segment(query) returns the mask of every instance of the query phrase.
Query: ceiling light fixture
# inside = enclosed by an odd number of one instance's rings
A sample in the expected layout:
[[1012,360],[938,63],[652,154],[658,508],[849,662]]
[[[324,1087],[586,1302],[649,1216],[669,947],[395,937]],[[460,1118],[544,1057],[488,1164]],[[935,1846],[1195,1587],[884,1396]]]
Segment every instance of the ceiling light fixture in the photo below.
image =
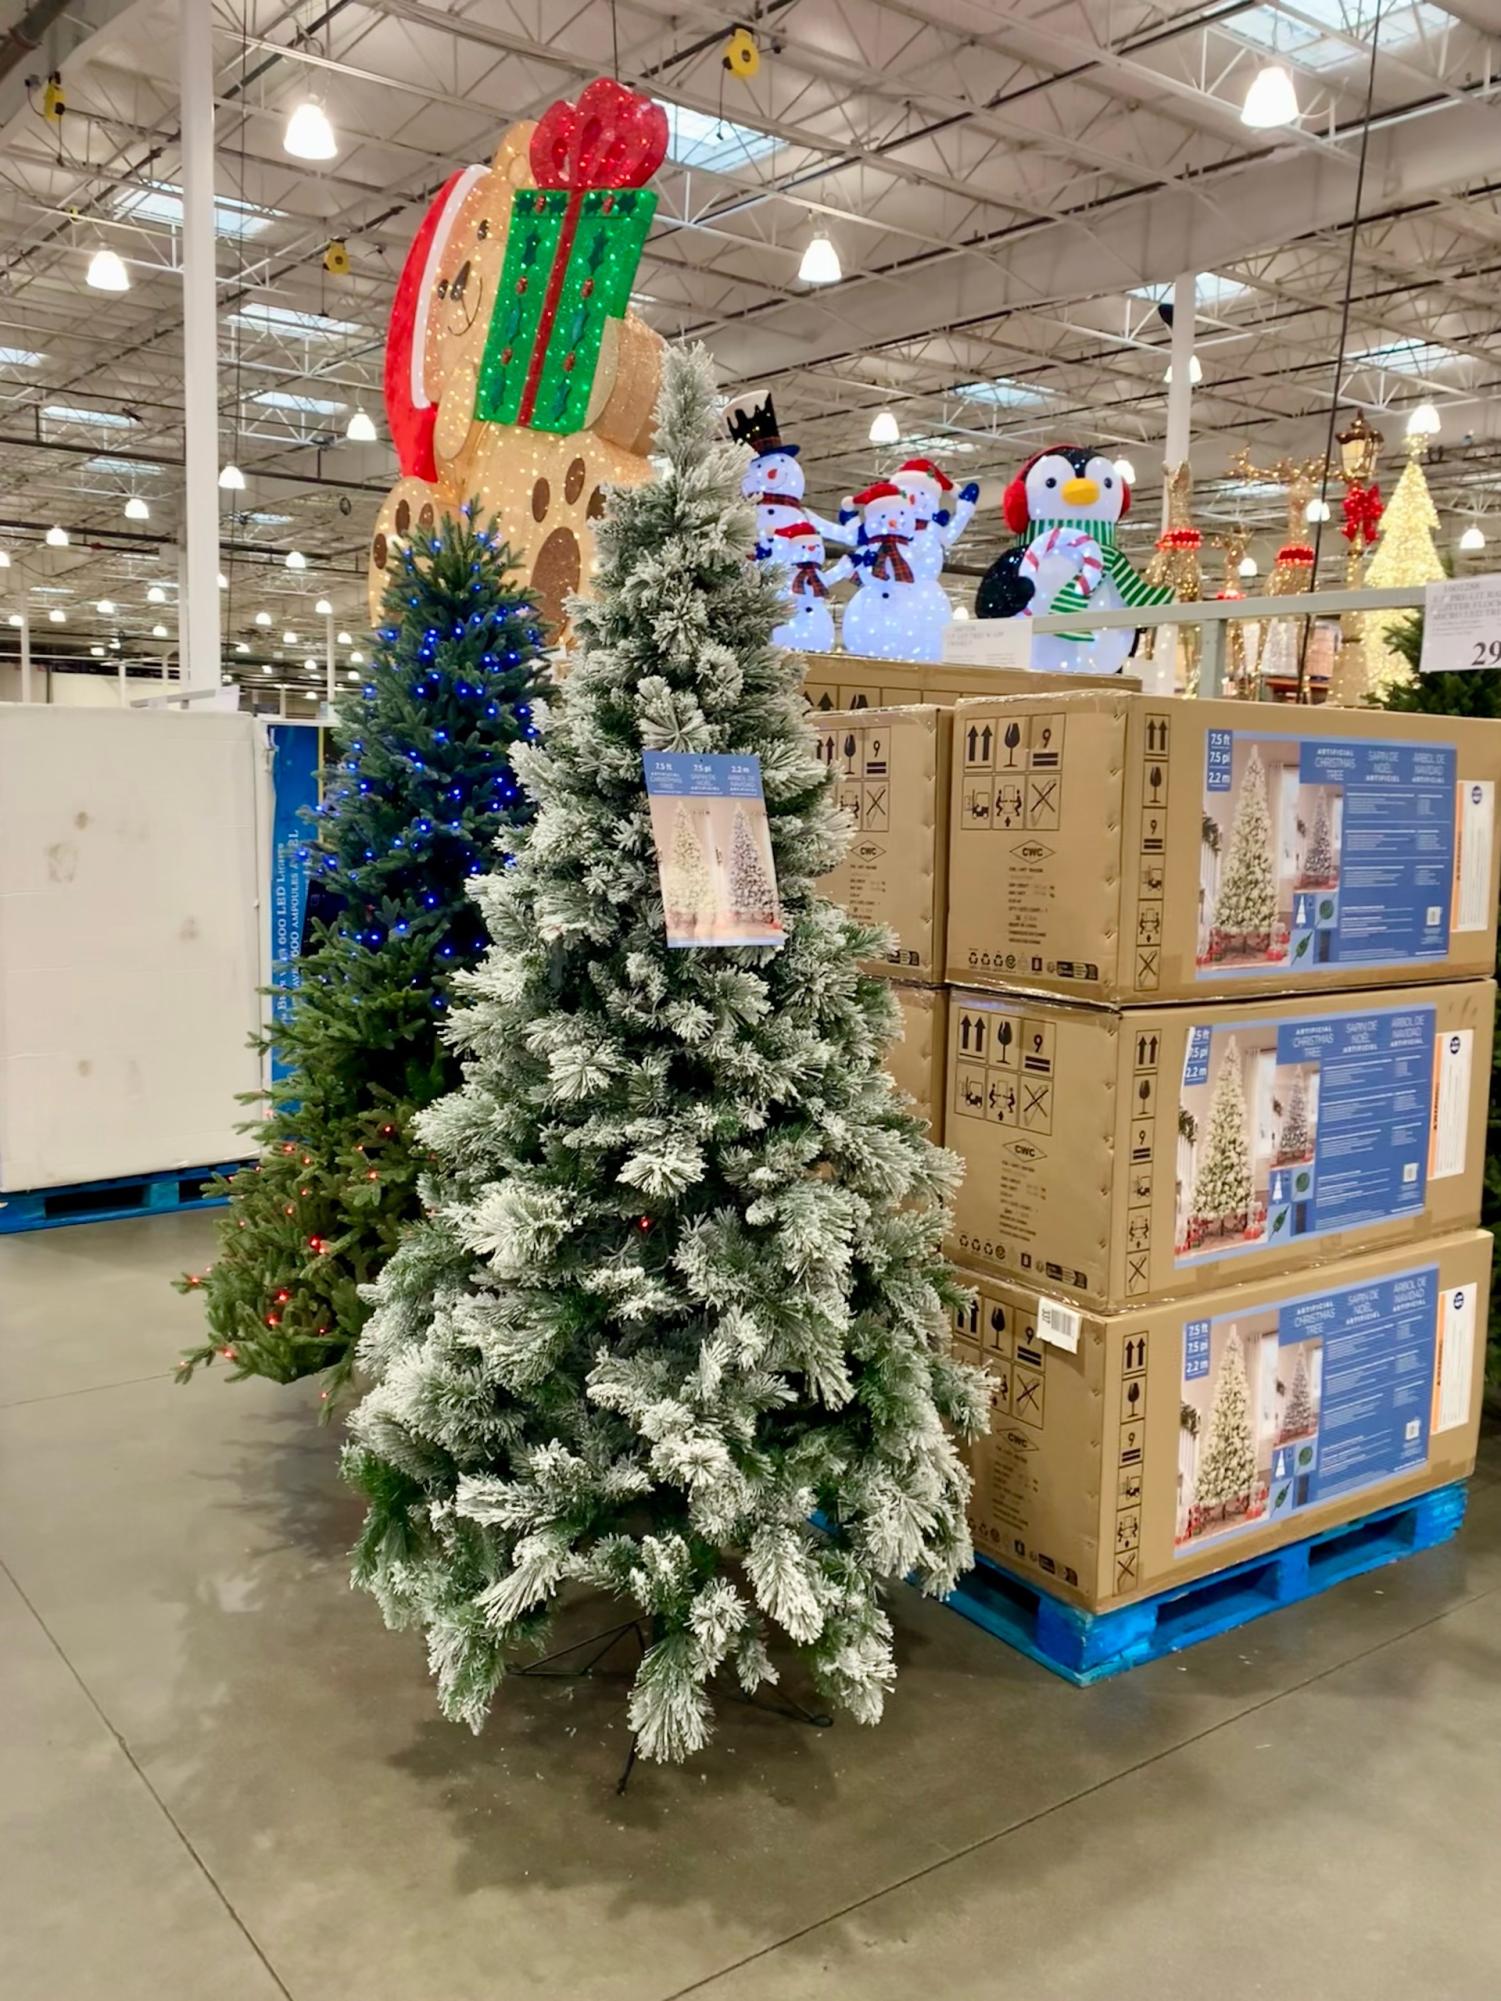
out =
[[219,487],[224,490],[240,491],[246,488],[246,479],[242,470],[235,463],[229,462],[221,470],[218,480]]
[[141,496],[133,495],[127,499],[124,508],[125,519],[135,521],[146,521],[151,517],[148,503]]
[[1431,437],[1440,431],[1440,419],[1435,406],[1430,402],[1423,402],[1414,408],[1407,422],[1406,433],[1409,437]]
[[88,267],[87,283],[91,288],[120,294],[130,289],[130,278],[124,262],[115,251],[107,247],[101,247],[94,252]]
[[869,441],[874,444],[885,445],[898,443],[900,438],[900,429],[894,413],[889,409],[882,409],[874,416],[869,429]]
[[62,608],[54,606],[49,612],[49,621],[55,624],[62,624],[66,622],[67,614]]
[[269,611],[261,610],[256,613],[254,621],[258,627],[270,627],[273,622],[272,616]]
[[11,565],[11,558],[8,551],[0,547],[0,570],[8,569]]
[[1295,87],[1289,71],[1280,63],[1270,63],[1260,69],[1248,89],[1241,113],[1241,123],[1253,129],[1268,129],[1296,124],[1300,114]]
[[295,631],[289,629],[284,631],[282,636],[283,644],[288,646],[297,644],[297,635]]
[[222,591],[229,590],[229,580],[223,572],[219,572],[217,578],[218,588]]
[[1486,546],[1486,538],[1478,523],[1472,523],[1463,533],[1459,540],[1459,548],[1463,551],[1474,551],[1482,549]]
[[[1190,358],[1189,373],[1190,386],[1197,386],[1202,380],[1202,367],[1198,356],[1195,352]],[[1170,363],[1164,373],[1163,379],[1164,383],[1170,385],[1172,381],[1172,368]]]
[[152,627],[152,636],[157,639],[164,639],[169,636],[168,629],[166,625],[159,622]]
[[1326,523],[1330,518],[1330,509],[1326,500],[1316,496],[1306,504],[1304,511],[1304,521],[1310,524]]
[[316,603],[314,609],[317,615],[332,617],[333,609],[330,601],[325,598],[320,598]]
[[96,605],[96,609],[99,615],[105,617],[113,617],[116,612],[115,602],[107,598],[101,598]]
[[298,102],[289,116],[283,139],[284,151],[296,158],[312,161],[327,161],[336,157],[338,148],[333,128],[319,100],[312,95]]
[[351,634],[347,631],[340,631],[336,636],[336,644],[347,647],[352,644],[352,639]]
[[1125,456],[1114,460],[1115,470],[1123,482],[1129,486],[1134,486],[1137,478],[1136,470],[1133,463]]
[[1241,559],[1237,567],[1238,573],[1242,578],[1251,578],[1259,575],[1259,566],[1255,557],[1247,552]]
[[350,669],[346,677],[348,681],[358,683],[362,677],[358,669]]
[[46,545],[53,547],[69,547],[69,533],[59,525],[54,524],[47,531],[44,538]]
[[304,554],[299,550],[294,548],[287,553],[285,560],[285,566],[294,570],[304,570],[307,566],[307,560]]
[[351,663],[355,665],[363,665],[365,660],[365,656],[363,652],[359,650],[353,650],[350,655]]
[[798,275],[803,282],[816,285],[839,283],[843,276],[842,267],[837,250],[828,235],[820,231],[812,237],[802,255]]
[[235,652],[239,655],[245,655],[249,653],[250,649],[248,643],[240,641],[235,643]]
[[374,421],[362,407],[357,407],[349,419],[346,428],[346,439],[353,442],[372,443],[377,441],[378,435]]

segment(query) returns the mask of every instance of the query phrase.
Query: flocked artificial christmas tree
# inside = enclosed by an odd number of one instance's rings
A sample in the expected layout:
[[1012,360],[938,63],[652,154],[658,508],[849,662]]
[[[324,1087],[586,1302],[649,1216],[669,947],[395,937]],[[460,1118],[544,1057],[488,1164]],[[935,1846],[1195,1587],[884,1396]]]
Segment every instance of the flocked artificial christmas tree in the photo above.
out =
[[1297,1357],[1293,1379],[1284,1412],[1280,1435],[1282,1440],[1292,1440],[1304,1437],[1314,1429],[1314,1412],[1308,1373],[1303,1353],[1299,1350]]
[[179,1375],[221,1358],[235,1373],[289,1381],[322,1370],[330,1394],[349,1373],[354,1342],[370,1310],[357,1289],[375,1277],[419,1205],[411,1116],[458,1081],[458,1063],[440,1036],[454,973],[476,961],[486,939],[468,886],[489,863],[497,834],[526,808],[508,763],[511,745],[534,732],[530,706],[540,684],[539,630],[528,598],[507,580],[510,551],[465,517],[402,551],[360,699],[340,708],[323,802],[304,853],[328,917],[312,924],[289,1004],[262,1039],[281,1061],[265,1116],[251,1127],[262,1157],[229,1180],[214,1264],[178,1283],[204,1297],[211,1338],[184,1356]]
[[1278,1138],[1278,1160],[1282,1163],[1300,1162],[1308,1158],[1312,1150],[1312,1137],[1308,1123],[1306,1089],[1301,1075],[1296,1075],[1292,1083]]
[[1213,918],[1224,949],[1265,949],[1276,917],[1276,893],[1271,851],[1271,835],[1265,771],[1258,750],[1253,744],[1244,766]]
[[686,807],[680,802],[675,809],[666,874],[666,900],[668,911],[676,928],[687,930],[709,924],[715,915],[716,905],[713,879],[703,847]]
[[1198,1462],[1194,1498],[1197,1510],[1216,1510],[1222,1515],[1243,1512],[1249,1506],[1256,1477],[1256,1456],[1245,1362],[1238,1330],[1230,1330],[1216,1376],[1204,1445]]
[[[418,1122],[438,1161],[433,1212],[387,1268],[360,1354],[376,1385],[353,1414],[346,1471],[371,1503],[354,1571],[394,1625],[423,1625],[444,1712],[478,1728],[504,1675],[539,1640],[555,1597],[572,1581],[611,1593],[647,1636],[627,1715],[643,1755],[681,1760],[711,1733],[710,1679],[723,1666],[750,1692],[772,1677],[771,1644],[795,1642],[826,1699],[874,1723],[895,1675],[882,1587],[909,1574],[942,1594],[970,1561],[966,1474],[957,1441],[985,1424],[985,1378],[949,1358],[946,1309],[964,1297],[938,1249],[955,1162],[925,1140],[882,1068],[897,1012],[888,986],[858,971],[877,936],[816,893],[847,842],[798,699],[802,664],[769,643],[783,609],[770,567],[749,563],[754,517],[738,496],[744,451],[721,441],[711,368],[701,349],[669,355],[658,421],[659,482],[614,494],[600,532],[596,598],[576,610],[580,649],[544,736],[517,764],[540,810],[509,868],[479,885],[494,942],[454,1023],[467,1082]],[[781,950],[668,948],[641,761],[648,749],[759,756],[788,939]]]
[[777,912],[776,894],[750,823],[742,809],[737,807],[733,816],[729,863],[729,900],[732,913],[738,918],[761,923],[775,922]]
[[1224,1235],[1244,1230],[1248,1221],[1252,1190],[1251,1161],[1241,1059],[1235,1036],[1227,1039],[1216,1075],[1211,1101],[1204,1155],[1195,1179],[1190,1213],[1191,1219]]

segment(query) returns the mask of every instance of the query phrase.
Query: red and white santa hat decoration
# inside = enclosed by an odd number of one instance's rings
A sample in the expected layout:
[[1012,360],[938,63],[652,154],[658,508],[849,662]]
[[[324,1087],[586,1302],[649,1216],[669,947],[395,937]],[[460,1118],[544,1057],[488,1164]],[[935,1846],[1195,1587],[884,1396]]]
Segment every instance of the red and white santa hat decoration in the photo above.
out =
[[930,512],[944,503],[944,497],[953,491],[953,481],[929,458],[915,457],[907,460],[892,477],[898,487]]
[[911,498],[900,487],[889,480],[879,480],[853,497],[852,505],[866,513],[880,501],[892,499],[907,501]]
[[819,537],[819,530],[809,521],[799,521],[773,529],[774,536],[792,541],[799,540],[806,537]]
[[437,279],[457,217],[472,186],[489,170],[480,164],[456,170],[439,192],[412,241],[394,294],[388,329],[383,388],[388,423],[401,474],[431,481],[438,477],[433,445],[437,414],[437,387],[426,380],[426,350],[429,309]]

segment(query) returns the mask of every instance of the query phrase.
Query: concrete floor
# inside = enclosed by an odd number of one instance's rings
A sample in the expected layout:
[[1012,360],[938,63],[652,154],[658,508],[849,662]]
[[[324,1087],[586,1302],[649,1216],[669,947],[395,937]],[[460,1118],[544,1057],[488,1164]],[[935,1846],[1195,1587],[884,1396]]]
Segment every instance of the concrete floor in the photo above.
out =
[[205,1218],[166,1218],[0,1239],[0,1987],[8,2001],[524,2001],[783,2001],[1015,1995],[1021,2001],[1247,2001],[1296,1993],[1327,2001],[1490,2001],[1501,1960],[1495,1861],[1501,1840],[1501,1442],[1490,1442],[1461,1541],[1088,1693],[1072,1689],[915,1594],[896,1597],[903,1674],[885,1726],[813,1732],[745,1708],[728,1715],[713,1754],[687,1773],[642,1767],[623,1801],[611,1790],[625,1742],[616,1686],[521,1683],[479,1740],[436,1717],[418,1639],[385,1634],[372,1602],[343,1588],[356,1517],[307,1392],[169,1379],[197,1308],[166,1291],[166,1275],[209,1255]]

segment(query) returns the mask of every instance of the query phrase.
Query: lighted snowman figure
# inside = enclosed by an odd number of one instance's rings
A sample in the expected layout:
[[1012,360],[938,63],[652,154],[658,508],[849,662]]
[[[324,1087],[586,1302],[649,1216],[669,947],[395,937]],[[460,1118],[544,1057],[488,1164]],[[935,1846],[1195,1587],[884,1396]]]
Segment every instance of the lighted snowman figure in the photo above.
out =
[[[1116,527],[1130,505],[1130,489],[1107,454],[1060,445],[1034,455],[1007,488],[1001,502],[1007,524],[1022,540],[993,563],[977,591],[976,614],[980,618],[1062,615],[1083,609],[1106,611],[1165,603],[1173,597],[1169,587],[1148,585],[1117,546]],[[1137,634],[1133,627],[1033,637],[1032,665],[1040,670],[1117,674],[1135,649]]]
[[854,574],[854,562],[847,553],[825,569],[825,546],[823,537],[810,521],[804,520],[775,529],[776,561],[786,566],[791,616],[772,632],[773,643],[800,652],[832,652],[836,640],[829,586]]
[[782,555],[773,539],[779,529],[809,522],[827,541],[846,547],[854,542],[854,534],[843,524],[828,521],[807,509],[804,502],[805,474],[799,463],[799,446],[785,442],[780,436],[771,395],[748,412],[736,410],[729,419],[730,436],[737,442],[751,444],[754,453],[742,479],[741,494],[756,504],[757,532],[756,557],[761,560],[776,559]]
[[860,542],[854,559],[858,587],[844,608],[842,634],[845,651],[875,658],[911,660],[927,657],[918,651],[923,623],[911,553],[916,532],[916,511],[911,499],[893,482],[880,481],[854,497],[852,504],[861,517]]
[[952,617],[952,606],[939,581],[948,554],[967,527],[979,496],[978,484],[966,483],[952,503],[953,481],[929,458],[912,458],[892,475],[892,481],[911,499],[916,516],[914,538],[910,559],[915,576],[913,611],[919,651],[911,657],[934,663],[942,658],[944,633]]

